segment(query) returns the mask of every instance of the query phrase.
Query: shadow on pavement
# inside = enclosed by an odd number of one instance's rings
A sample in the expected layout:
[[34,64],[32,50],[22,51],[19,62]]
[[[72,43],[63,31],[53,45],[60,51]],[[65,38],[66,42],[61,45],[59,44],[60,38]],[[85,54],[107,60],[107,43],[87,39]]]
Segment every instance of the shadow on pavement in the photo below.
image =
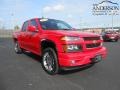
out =
[[[89,65],[88,65],[84,67],[82,67],[75,69],[61,70],[59,74],[60,75],[65,75],[75,73],[88,69],[94,65],[95,64],[91,64]],[[28,56],[34,60],[35,60],[40,63],[41,63],[42,59],[41,61],[42,57],[39,56],[29,52],[24,52],[24,54]]]
[[39,56],[30,52],[25,52],[24,50],[24,54],[30,57],[38,62],[42,63],[41,62],[42,57]]
[[84,70],[88,69],[93,66],[94,66],[94,64],[90,64],[84,67],[80,67],[76,69],[66,70],[60,70],[62,71],[58,74],[62,75],[65,75],[75,73],[80,72]]

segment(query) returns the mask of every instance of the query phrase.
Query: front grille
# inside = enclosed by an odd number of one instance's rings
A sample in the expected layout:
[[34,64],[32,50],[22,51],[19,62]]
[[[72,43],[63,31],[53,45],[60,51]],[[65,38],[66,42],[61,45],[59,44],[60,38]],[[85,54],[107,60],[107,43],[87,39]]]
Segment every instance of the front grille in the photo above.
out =
[[91,43],[93,44],[86,44],[86,48],[95,48],[100,46],[102,44],[100,43],[93,43],[95,44]]
[[100,37],[84,37],[84,40],[87,41],[96,40],[100,40]]

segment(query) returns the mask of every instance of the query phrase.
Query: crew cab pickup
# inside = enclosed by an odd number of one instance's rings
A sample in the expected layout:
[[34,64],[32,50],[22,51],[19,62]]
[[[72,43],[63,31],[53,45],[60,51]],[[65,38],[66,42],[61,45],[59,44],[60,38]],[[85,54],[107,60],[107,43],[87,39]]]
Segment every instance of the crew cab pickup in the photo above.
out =
[[100,61],[106,57],[106,49],[103,45],[103,41],[101,36],[97,34],[82,32],[78,31],[74,29],[69,25],[65,22],[60,20],[51,19],[43,18],[35,18],[24,22],[24,23],[21,30],[13,33],[13,37],[15,45],[14,50],[15,48],[15,52],[19,54],[26,50],[38,55],[40,55],[42,58],[42,66],[45,71],[49,74],[54,75],[52,74],[56,74],[62,69],[70,69],[76,67],[80,67],[88,65]]

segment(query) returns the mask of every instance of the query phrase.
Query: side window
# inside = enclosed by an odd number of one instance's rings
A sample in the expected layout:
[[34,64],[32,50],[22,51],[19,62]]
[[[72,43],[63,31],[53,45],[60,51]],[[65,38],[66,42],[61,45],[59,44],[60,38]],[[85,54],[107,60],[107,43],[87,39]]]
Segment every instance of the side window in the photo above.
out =
[[28,21],[24,23],[22,29],[23,32],[26,31],[28,25]]
[[30,25],[35,26],[36,26],[37,29],[38,27],[37,22],[35,20],[31,20]]
[[68,27],[62,23],[57,23],[57,27],[60,29],[67,29]]

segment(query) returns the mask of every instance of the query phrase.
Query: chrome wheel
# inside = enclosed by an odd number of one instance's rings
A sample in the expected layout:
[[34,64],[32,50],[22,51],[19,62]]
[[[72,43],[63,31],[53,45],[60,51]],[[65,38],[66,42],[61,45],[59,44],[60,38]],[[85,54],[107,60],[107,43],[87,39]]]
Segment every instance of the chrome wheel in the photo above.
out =
[[16,53],[17,51],[18,53],[18,43],[15,43],[15,49],[14,47]]
[[42,61],[42,66],[43,68],[48,74],[53,75],[58,73],[60,68],[59,68],[57,55],[54,49],[50,48],[46,48],[43,52]]
[[19,45],[17,41],[16,40],[14,49],[17,54],[23,53],[22,52],[22,50]]
[[51,71],[53,70],[54,66],[54,61],[50,54],[48,52],[44,54],[43,59],[43,64],[46,70]]

